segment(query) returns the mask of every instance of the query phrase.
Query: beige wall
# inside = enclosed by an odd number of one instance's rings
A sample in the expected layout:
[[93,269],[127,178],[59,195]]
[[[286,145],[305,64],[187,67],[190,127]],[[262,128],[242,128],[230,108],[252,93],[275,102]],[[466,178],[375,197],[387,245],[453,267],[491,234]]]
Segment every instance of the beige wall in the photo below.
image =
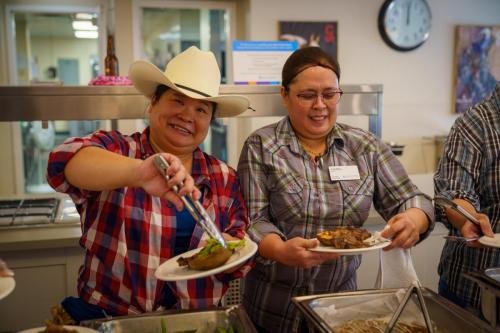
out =
[[[432,141],[424,138],[447,134],[456,116],[452,111],[452,90],[454,42],[454,26],[461,24],[500,24],[500,0],[428,0],[433,16],[431,33],[428,41],[418,49],[408,52],[398,52],[391,49],[385,44],[379,35],[377,27],[377,14],[384,0],[307,0],[250,0],[248,16],[251,23],[246,37],[251,40],[267,40],[277,38],[279,20],[314,21],[338,21],[338,57],[342,71],[341,84],[379,83],[384,85],[383,108],[383,138],[388,141],[396,141],[408,144],[402,160],[409,172],[414,173],[427,172],[434,165],[428,161],[434,153]],[[257,125],[263,125],[257,119]]]

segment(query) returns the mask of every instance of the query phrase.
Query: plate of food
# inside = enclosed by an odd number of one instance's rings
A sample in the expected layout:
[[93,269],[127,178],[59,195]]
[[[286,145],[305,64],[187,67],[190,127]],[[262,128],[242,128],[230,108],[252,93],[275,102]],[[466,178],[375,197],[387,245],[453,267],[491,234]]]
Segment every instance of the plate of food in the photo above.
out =
[[321,232],[316,235],[320,243],[317,247],[309,249],[310,251],[336,253],[343,255],[356,255],[382,248],[387,246],[392,242],[389,240],[381,237],[374,241],[368,239],[372,238],[372,234],[365,229],[353,227],[346,227],[342,226],[334,229]]
[[18,332],[19,333],[98,333],[98,331],[86,327],[69,325],[60,325],[50,324],[43,327],[32,328]]
[[487,246],[492,247],[500,248],[500,233],[496,233],[495,235],[494,233],[494,237],[483,236],[478,239],[479,243],[480,243]]
[[191,250],[168,260],[163,263],[156,269],[155,274],[156,278],[166,281],[177,281],[201,278],[213,275],[230,269],[242,264],[249,259],[257,252],[258,245],[246,236],[243,240],[237,241],[227,241],[228,249],[224,249],[216,240],[210,239],[204,247]]
[[14,289],[16,284],[14,278],[9,276],[4,276],[6,277],[0,277],[0,300],[8,296]]

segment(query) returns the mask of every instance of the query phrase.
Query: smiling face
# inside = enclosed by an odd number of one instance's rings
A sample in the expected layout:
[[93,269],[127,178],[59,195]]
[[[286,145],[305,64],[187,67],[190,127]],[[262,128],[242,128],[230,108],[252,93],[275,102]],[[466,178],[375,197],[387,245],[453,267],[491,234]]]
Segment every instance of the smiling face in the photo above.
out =
[[214,104],[210,102],[194,99],[170,89],[163,93],[158,101],[153,100],[150,110],[150,139],[153,145],[163,151],[169,152],[178,155],[182,155],[191,154],[204,140],[208,132],[214,108]]
[[331,69],[320,66],[314,66],[306,69],[299,73],[288,86],[288,90],[282,89],[281,95],[288,112],[291,123],[296,133],[301,137],[314,140],[325,138],[334,126],[337,118],[337,104],[325,103],[322,98],[318,97],[311,101],[311,97],[322,95],[327,99],[333,93],[339,90],[339,84],[337,75]]

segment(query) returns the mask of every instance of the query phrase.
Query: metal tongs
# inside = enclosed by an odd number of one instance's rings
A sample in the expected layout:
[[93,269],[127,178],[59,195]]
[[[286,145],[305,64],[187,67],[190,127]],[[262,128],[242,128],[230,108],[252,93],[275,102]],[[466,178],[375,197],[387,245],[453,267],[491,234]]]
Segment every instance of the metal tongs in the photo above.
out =
[[[189,195],[185,195],[180,197],[185,206],[194,219],[198,222],[206,233],[212,238],[216,240],[225,248],[227,248],[227,245],[221,233],[216,226],[209,215],[199,201],[195,200]],[[167,181],[170,180],[170,176],[165,172],[169,166],[169,164],[164,157],[160,155],[156,155],[153,160],[155,165],[157,168]],[[171,188],[177,193],[179,192],[179,186],[175,185]]]
[[439,196],[434,198],[434,202],[435,204],[444,208],[448,208],[454,210],[469,221],[475,224],[479,227],[479,230],[481,230],[480,227],[481,226],[479,221],[467,211],[463,208],[451,200],[445,197],[444,197]]
[[410,286],[407,290],[403,298],[395,312],[391,318],[384,332],[387,333],[391,332],[399,318],[403,310],[413,293],[416,293],[422,313],[423,314],[428,333],[432,333],[434,332],[431,321],[425,302],[421,289],[420,281],[416,280]]

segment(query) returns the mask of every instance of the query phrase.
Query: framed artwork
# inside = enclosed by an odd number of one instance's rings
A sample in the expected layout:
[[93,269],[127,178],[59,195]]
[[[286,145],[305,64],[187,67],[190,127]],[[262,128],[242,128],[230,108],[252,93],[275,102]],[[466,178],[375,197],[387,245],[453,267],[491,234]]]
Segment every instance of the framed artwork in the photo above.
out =
[[490,95],[494,89],[496,84],[500,79],[500,26],[457,26],[456,30],[455,65],[454,109],[456,113],[461,113],[465,111],[470,107],[480,102]]
[[287,21],[279,21],[279,40],[296,41],[299,48],[307,46],[319,46],[335,58],[337,58],[337,49],[338,45],[337,34],[337,22],[309,22]]

